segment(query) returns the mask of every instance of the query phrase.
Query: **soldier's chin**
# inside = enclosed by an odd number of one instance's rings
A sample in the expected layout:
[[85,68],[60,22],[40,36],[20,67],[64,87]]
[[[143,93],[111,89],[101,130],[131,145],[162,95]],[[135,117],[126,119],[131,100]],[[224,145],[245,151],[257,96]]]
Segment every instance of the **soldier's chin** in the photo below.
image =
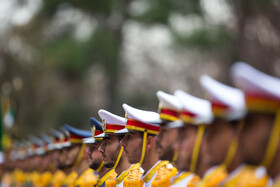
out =
[[107,168],[112,168],[114,165],[114,163],[104,163],[104,166]]
[[258,166],[259,165],[261,161],[259,161],[251,159],[244,159],[244,163],[250,165]]
[[161,147],[157,147],[157,151],[159,155],[162,155],[163,153],[163,149]]
[[102,163],[92,162],[89,166],[91,169],[96,170],[98,169],[101,164]]
[[131,164],[135,164],[139,162],[140,160],[141,159],[137,160],[135,158],[131,159],[128,158],[129,163]]

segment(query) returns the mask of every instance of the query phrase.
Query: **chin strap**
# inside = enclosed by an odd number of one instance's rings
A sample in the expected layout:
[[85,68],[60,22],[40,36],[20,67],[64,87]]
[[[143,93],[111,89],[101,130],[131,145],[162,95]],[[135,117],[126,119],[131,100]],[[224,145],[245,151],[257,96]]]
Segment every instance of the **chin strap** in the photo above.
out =
[[145,155],[146,146],[147,136],[147,130],[145,130],[143,135],[143,139],[142,150],[140,161],[139,160],[140,165],[141,165],[144,159]]
[[73,168],[76,168],[79,164],[83,156],[84,152],[85,152],[86,144],[82,144],[77,158],[73,166]]
[[205,128],[205,126],[203,125],[199,125],[197,134],[194,147],[191,160],[190,171],[194,173],[195,173],[197,162],[198,156],[200,149],[203,136]]
[[104,165],[104,161],[102,161],[100,165],[96,170],[96,172],[99,172],[102,168]]
[[[223,163],[223,165],[227,167],[228,169],[228,167],[231,163],[236,153],[236,151],[238,147],[238,136],[236,136],[232,141],[229,147],[227,154]],[[244,124],[244,120],[241,120],[238,125],[238,131],[237,133],[239,134],[243,128]]]
[[114,165],[113,168],[114,170],[118,165],[120,160],[123,152],[123,146],[121,146],[118,156]]
[[261,165],[266,167],[267,169],[271,164],[272,160],[274,159],[277,148],[278,142],[279,144],[280,128],[280,108],[279,108],[276,113],[276,117],[272,128],[270,138],[267,147],[264,157],[263,162],[262,160]]
[[174,154],[172,160],[172,162],[174,165],[178,157],[178,150],[174,150]]

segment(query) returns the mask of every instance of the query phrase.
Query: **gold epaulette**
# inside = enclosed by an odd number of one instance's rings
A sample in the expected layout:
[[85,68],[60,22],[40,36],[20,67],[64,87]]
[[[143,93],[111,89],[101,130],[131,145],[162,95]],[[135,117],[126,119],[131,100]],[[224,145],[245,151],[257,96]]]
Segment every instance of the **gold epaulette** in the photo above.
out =
[[193,175],[193,176],[190,182],[188,183],[188,186],[192,186],[190,185],[189,184],[193,184],[191,185],[195,184],[193,185],[196,186],[200,179],[199,177],[191,172],[183,171],[185,172],[182,172],[171,178],[171,181],[172,185],[175,185],[179,183],[183,180],[192,175]]
[[273,186],[274,187],[280,187],[280,177],[279,177],[274,181]]
[[257,172],[262,168],[258,168],[249,166],[245,166],[239,170],[234,176],[229,179],[224,179],[226,180],[221,182],[221,186],[226,187],[236,187],[234,186],[243,187],[265,187],[267,186],[269,182],[269,178],[266,173],[259,175],[261,173]]
[[32,173],[32,180],[31,178],[32,182],[32,185],[35,186],[40,186],[40,178],[41,176],[39,172],[35,171],[33,172]]
[[227,174],[225,166],[221,165],[215,168],[203,177],[203,179],[199,182],[198,187],[209,187],[218,186],[219,183],[227,177]]
[[52,180],[52,176],[53,177],[51,172],[47,171],[48,172],[45,172],[41,175],[40,180],[40,186],[45,187],[49,186]]
[[62,170],[58,170],[54,173],[53,177],[52,182],[51,181],[53,187],[59,187],[63,184],[63,180],[64,181],[66,176],[64,172]]
[[13,180],[15,181],[16,185],[20,186],[23,185],[23,184],[25,180],[25,176],[23,171],[19,169],[15,169],[12,175],[13,175]]
[[98,175],[95,175],[93,170],[89,168],[86,170],[85,170],[77,180],[75,183],[75,186],[84,187],[89,186],[93,186],[97,183],[98,179]]
[[74,186],[76,179],[77,181],[78,175],[76,171],[72,171],[65,179],[63,183],[63,184],[68,186],[69,187],[75,187],[75,184]]
[[157,170],[157,172],[156,176],[152,182],[152,187],[162,187],[169,186],[171,185],[170,178],[176,175],[177,171],[177,169],[171,165],[168,161],[164,161],[163,160],[164,164],[160,166]]
[[116,174],[114,170],[115,169],[112,169],[108,171],[105,175],[100,178],[99,179],[97,182],[96,186],[98,187],[104,184],[106,180],[107,181],[111,176],[112,174],[115,178]]
[[143,175],[143,170],[141,168],[139,163],[136,164],[135,164],[129,169],[129,173],[127,177],[124,179],[123,183],[123,187],[142,187],[144,182],[141,179],[142,173]]
[[117,175],[115,171],[110,175],[110,176],[105,182],[105,187],[116,187],[116,183],[115,178]]

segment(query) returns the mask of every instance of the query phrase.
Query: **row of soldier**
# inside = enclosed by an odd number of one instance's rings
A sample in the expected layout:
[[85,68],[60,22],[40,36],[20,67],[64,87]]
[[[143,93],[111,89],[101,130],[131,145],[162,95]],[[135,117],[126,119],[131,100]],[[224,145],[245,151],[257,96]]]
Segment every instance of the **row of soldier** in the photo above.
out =
[[134,108],[126,104],[122,106],[125,113],[125,117],[118,116],[105,110],[98,110],[102,123],[94,118],[90,118],[91,131],[79,129],[66,125],[59,131],[51,130],[52,138],[42,135],[42,140],[35,137],[30,138],[33,146],[21,146],[10,151],[10,160],[1,165],[6,170],[2,175],[2,186],[123,186],[127,187],[154,186],[199,186],[280,186],[280,79],[263,73],[243,62],[237,62],[231,69],[231,75],[236,88],[225,85],[206,75],[201,77],[200,83],[206,94],[206,99],[195,97],[181,90],[175,91],[173,95],[158,91],[156,95],[159,101],[159,113]]

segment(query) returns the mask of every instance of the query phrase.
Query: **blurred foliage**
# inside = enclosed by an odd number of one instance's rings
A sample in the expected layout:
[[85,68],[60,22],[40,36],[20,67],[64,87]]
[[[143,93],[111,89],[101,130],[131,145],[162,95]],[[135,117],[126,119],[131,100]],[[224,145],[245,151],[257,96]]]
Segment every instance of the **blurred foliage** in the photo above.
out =
[[[123,55],[124,51],[124,28],[128,22],[133,21],[148,29],[160,25],[167,29],[170,33],[172,45],[177,47],[169,50],[180,49],[181,53],[189,52],[199,60],[205,54],[210,54],[217,61],[218,67],[227,67],[236,60],[246,61],[268,73],[276,74],[275,65],[279,60],[280,49],[279,42],[280,25],[279,21],[280,11],[279,4],[272,0],[252,1],[234,0],[223,0],[227,4],[233,17],[230,23],[224,22],[211,23],[202,5],[202,0],[114,0],[42,0],[42,4],[38,11],[27,24],[20,26],[13,26],[10,32],[1,37],[0,58],[2,64],[1,84],[7,81],[12,82],[14,77],[22,77],[24,84],[24,89],[17,91],[15,99],[19,107],[17,119],[22,128],[22,136],[28,132],[37,132],[41,129],[47,129],[51,127],[57,127],[65,123],[72,124],[77,127],[86,128],[90,114],[97,116],[97,110],[103,108],[121,115],[120,106],[123,102],[127,102],[137,107],[149,109],[156,108],[157,104],[153,90],[145,90],[144,94],[137,91],[125,94],[125,101],[120,94],[120,76],[126,73]],[[184,17],[191,15],[198,17],[202,24],[191,32],[182,33],[177,31],[172,25],[172,18],[175,14]],[[75,31],[84,18],[96,22],[86,39],[80,39],[75,36]],[[77,20],[74,16],[67,14],[68,22],[58,26],[61,14],[68,9],[81,17]],[[19,38],[22,44],[18,52],[14,52],[9,46],[13,38]],[[162,68],[148,61],[149,68]],[[140,83],[135,86],[135,90],[145,88]],[[194,84],[193,79],[185,80],[188,85]],[[153,82],[153,76],[163,76],[162,74],[148,75]],[[94,81],[97,79],[94,86],[90,87],[88,82]],[[90,97],[100,97],[95,100]],[[90,77],[93,72],[96,76]],[[264,32],[266,37],[262,37]],[[270,36],[275,36],[271,40]],[[101,76],[97,73],[101,71]]]
[[78,78],[82,76],[89,65],[90,64],[86,61],[87,49],[87,44],[83,42],[79,42],[77,41],[72,37],[68,35],[64,35],[56,40],[49,43],[44,46],[42,53],[44,55],[43,58],[47,62],[44,62],[48,64],[51,66],[56,68],[62,72],[64,72],[70,79],[74,78]]
[[207,28],[201,28],[192,33],[188,35],[182,35],[174,33],[175,42],[180,45],[184,47],[197,47],[203,50],[216,50],[225,49],[225,47],[227,47],[231,44],[232,38],[229,34],[228,31],[223,28],[215,28],[215,30]]

